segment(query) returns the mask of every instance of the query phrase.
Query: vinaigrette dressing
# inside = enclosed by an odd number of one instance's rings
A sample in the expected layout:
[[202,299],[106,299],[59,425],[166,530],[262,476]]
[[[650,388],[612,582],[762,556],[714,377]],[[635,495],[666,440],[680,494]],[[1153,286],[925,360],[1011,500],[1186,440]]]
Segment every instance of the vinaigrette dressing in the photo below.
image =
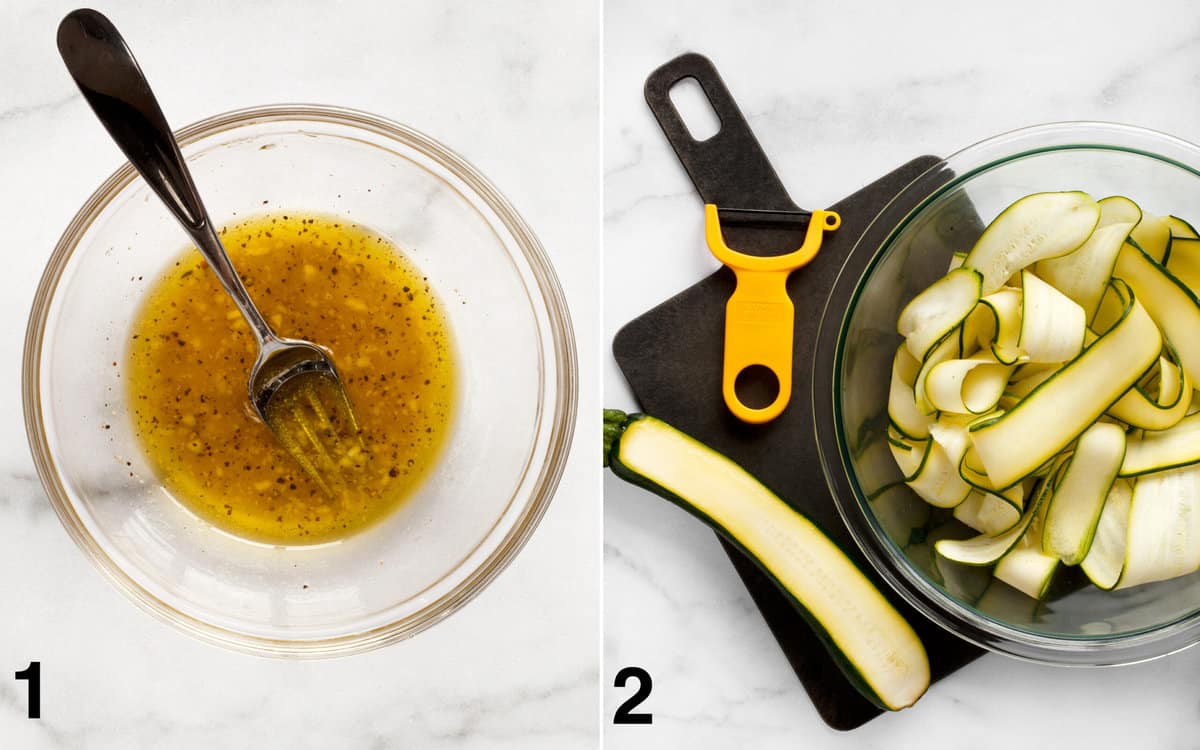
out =
[[418,486],[437,458],[448,431],[454,396],[454,366],[448,325],[437,298],[418,269],[382,236],[338,218],[282,214],[257,217],[221,230],[222,239],[253,300],[279,335],[314,341],[331,349],[360,427],[365,457],[335,496],[323,491],[298,465],[255,414],[247,398],[247,379],[256,355],[254,336],[197,251],[190,250],[151,290],[133,325],[129,350],[128,386],[136,434],[162,482],[195,513],[230,533],[272,544],[308,544],[329,541],[362,529],[392,511]]

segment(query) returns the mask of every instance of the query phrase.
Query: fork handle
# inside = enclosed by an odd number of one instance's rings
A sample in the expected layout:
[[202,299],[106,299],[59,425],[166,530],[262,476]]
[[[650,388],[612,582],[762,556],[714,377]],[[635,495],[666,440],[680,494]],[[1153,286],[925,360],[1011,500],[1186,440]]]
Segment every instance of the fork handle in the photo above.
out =
[[252,329],[260,345],[277,338],[254,305],[218,237],[159,104],[130,49],[116,27],[100,12],[80,8],[68,14],[58,26],[57,43],[61,57],[84,97],[117,145],[190,236]]

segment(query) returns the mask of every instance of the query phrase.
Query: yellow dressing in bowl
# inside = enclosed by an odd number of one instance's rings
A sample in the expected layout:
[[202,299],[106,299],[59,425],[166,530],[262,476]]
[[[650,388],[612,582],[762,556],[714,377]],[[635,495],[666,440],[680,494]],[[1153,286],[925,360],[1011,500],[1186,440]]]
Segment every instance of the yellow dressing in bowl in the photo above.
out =
[[153,288],[136,318],[129,343],[127,383],[137,437],[164,485],[197,515],[232,534],[273,544],[311,544],[334,540],[364,528],[393,510],[416,488],[437,459],[447,433],[454,400],[454,362],[448,324],[436,296],[419,270],[381,235],[338,218],[287,213],[257,217],[220,230],[222,239],[253,300],[279,335],[313,341],[330,348],[358,419],[367,456],[342,492],[328,497],[296,464],[254,412],[247,397],[247,379],[256,354],[253,334],[196,250],[190,249]]

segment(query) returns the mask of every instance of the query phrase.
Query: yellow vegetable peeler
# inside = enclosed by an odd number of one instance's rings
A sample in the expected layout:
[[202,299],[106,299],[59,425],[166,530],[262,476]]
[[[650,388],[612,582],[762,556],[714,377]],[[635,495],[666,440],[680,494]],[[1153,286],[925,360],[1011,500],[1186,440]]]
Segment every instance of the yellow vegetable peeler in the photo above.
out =
[[[783,255],[759,256],[745,254],[727,247],[721,227],[721,215],[726,211],[708,202],[705,206],[705,233],[708,246],[714,256],[733,271],[736,277],[736,288],[726,304],[722,390],[727,408],[738,418],[753,425],[769,422],[781,414],[789,403],[792,387],[792,371],[794,306],[786,291],[786,282],[791,272],[809,263],[819,251],[825,232],[836,230],[841,224],[840,216],[833,211],[818,210],[811,213],[803,242],[799,248]],[[742,401],[738,394],[740,378],[770,379],[772,375],[778,390],[772,402],[762,406],[751,406]],[[779,214],[784,212],[738,210],[739,215]]]

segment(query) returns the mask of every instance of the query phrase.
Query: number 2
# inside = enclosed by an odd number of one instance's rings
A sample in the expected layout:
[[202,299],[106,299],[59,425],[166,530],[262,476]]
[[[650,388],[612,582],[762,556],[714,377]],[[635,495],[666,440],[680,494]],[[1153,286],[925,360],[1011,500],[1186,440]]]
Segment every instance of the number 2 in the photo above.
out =
[[28,684],[28,703],[27,716],[31,719],[40,719],[40,661],[32,661],[26,669],[15,672],[14,676],[18,680],[26,680]]
[[618,671],[614,683],[614,687],[623,688],[629,679],[634,677],[638,682],[638,688],[634,694],[617,708],[613,718],[613,724],[651,724],[653,719],[652,713],[634,713],[632,710],[641,704],[650,694],[652,687],[652,680],[650,674],[642,667],[628,666]]

